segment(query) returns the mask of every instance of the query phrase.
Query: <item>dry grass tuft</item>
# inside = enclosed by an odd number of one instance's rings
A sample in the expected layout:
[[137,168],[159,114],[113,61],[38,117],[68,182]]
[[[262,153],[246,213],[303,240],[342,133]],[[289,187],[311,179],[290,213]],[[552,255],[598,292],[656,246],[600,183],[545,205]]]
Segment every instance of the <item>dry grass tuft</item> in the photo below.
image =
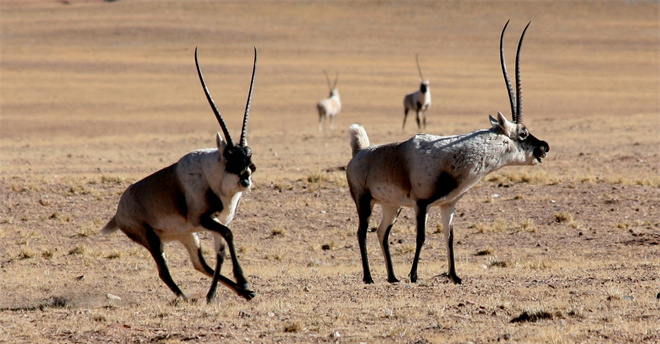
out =
[[511,323],[534,322],[542,320],[552,320],[556,318],[560,319],[564,318],[561,312],[557,311],[552,313],[546,311],[540,310],[538,311],[524,311],[518,316],[511,319],[510,322]]
[[574,221],[573,218],[572,214],[569,213],[565,211],[563,211],[555,213],[554,217],[554,221],[557,223],[570,223]]
[[507,222],[503,220],[499,219],[489,223],[479,222],[467,228],[474,228],[477,233],[482,233],[504,232],[508,227]]

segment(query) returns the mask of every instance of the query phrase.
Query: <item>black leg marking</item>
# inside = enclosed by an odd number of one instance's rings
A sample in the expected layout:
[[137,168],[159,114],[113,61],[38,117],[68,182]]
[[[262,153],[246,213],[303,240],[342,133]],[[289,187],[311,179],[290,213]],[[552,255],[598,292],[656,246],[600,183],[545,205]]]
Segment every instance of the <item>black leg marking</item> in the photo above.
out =
[[461,280],[457,275],[455,269],[454,257],[453,242],[453,225],[450,225],[450,230],[448,242],[449,267],[449,278],[456,284],[461,284]]
[[426,219],[427,209],[426,205],[422,206],[418,205],[419,211],[417,215],[417,228],[416,249],[413,263],[410,274],[410,279],[413,284],[417,281],[417,268],[421,250],[425,240],[425,235]]
[[233,235],[230,229],[214,220],[210,212],[202,216],[201,223],[202,226],[209,230],[220,234],[226,242],[229,249],[233,267],[233,273],[236,279],[236,283],[235,284],[222,276],[219,272],[222,259],[217,260],[219,264],[214,275],[214,283],[217,283],[216,279],[220,281],[236,291],[240,295],[249,300],[257,294],[250,290],[249,291],[249,286],[238,261],[233,241]]
[[407,118],[409,109],[406,107],[404,110],[404,118],[403,122],[402,131],[405,127],[406,120]]
[[387,264],[388,282],[393,283],[398,283],[399,281],[395,276],[394,270],[389,248],[389,242],[388,240],[390,232],[394,224],[388,226],[384,235],[383,242],[383,250]]
[[161,240],[152,228],[145,225],[145,229],[148,243],[148,249],[155,261],[157,266],[160,278],[175,294],[178,297],[187,298],[173,280],[163,256],[163,244]]
[[367,254],[366,241],[369,219],[372,210],[371,205],[371,196],[366,194],[359,202],[358,210],[359,222],[359,227],[357,233],[363,267],[363,283],[370,284],[374,283],[372,278],[370,272]]
[[200,247],[198,250],[198,257],[204,269],[208,274],[212,276],[214,274],[214,270],[207,264],[203,255],[202,250]]

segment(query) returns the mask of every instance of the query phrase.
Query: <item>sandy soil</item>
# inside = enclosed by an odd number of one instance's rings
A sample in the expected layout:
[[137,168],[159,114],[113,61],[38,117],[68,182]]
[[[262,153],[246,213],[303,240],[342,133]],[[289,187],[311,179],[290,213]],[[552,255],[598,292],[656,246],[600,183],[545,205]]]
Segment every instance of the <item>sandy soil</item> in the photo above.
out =
[[[362,342],[433,343],[456,342],[660,342],[660,75],[660,6],[655,1],[439,1],[286,1],[2,1],[0,11],[0,342],[78,343],[177,342]],[[414,212],[405,208],[390,237],[398,284],[387,284],[384,262],[374,233],[368,239],[374,285],[364,285],[356,236],[357,218],[342,169],[350,158],[347,128],[352,122],[364,124],[374,144],[403,140],[416,133],[412,120],[402,132],[402,96],[419,86],[414,54],[418,53],[425,77],[430,78],[433,100],[426,131],[443,136],[489,127],[488,114],[510,109],[499,66],[498,45],[500,29],[510,19],[505,46],[511,71],[520,30],[532,19],[522,52],[525,121],[534,135],[550,143],[551,155],[538,167],[509,167],[487,176],[459,202],[455,218],[457,271],[465,283],[454,286],[442,274],[448,270],[438,211],[431,211],[417,284],[406,280],[414,252]],[[232,227],[242,263],[257,297],[248,302],[222,287],[217,304],[202,302],[211,280],[194,270],[180,244],[169,245],[165,251],[175,280],[188,296],[201,301],[182,302],[161,282],[150,254],[120,233],[102,237],[98,230],[113,216],[119,197],[128,185],[175,161],[191,150],[213,146],[217,125],[199,86],[192,53],[197,46],[208,85],[231,130],[238,134],[249,83],[253,46],[259,48],[259,64],[248,134],[257,167],[254,189],[244,197]],[[315,103],[328,94],[323,70],[338,74],[343,106],[335,131],[318,132]],[[202,235],[206,254],[211,257],[212,238]]]

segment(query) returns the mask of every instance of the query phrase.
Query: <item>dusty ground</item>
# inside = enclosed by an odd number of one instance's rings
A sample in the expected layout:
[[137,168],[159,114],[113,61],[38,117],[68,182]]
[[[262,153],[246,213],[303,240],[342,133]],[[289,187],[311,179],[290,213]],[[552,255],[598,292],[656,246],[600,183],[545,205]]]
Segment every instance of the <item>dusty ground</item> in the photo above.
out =
[[[0,342],[124,343],[129,342],[367,342],[428,343],[445,342],[660,342],[660,210],[659,5],[653,1],[414,2],[380,1],[315,2],[217,1],[1,1],[0,6],[1,82],[0,165]],[[455,222],[458,272],[465,282],[457,287],[441,275],[447,268],[438,212],[432,211],[417,284],[406,281],[414,250],[414,214],[406,208],[391,235],[395,270],[402,283],[389,285],[375,234],[368,237],[374,285],[364,285],[356,237],[357,219],[341,168],[350,158],[346,128],[353,122],[365,125],[374,144],[406,139],[415,132],[411,123],[402,133],[402,96],[417,87],[416,52],[434,96],[426,132],[447,135],[488,127],[487,115],[509,111],[497,53],[500,29],[511,18],[506,44],[510,66],[521,29],[531,19],[522,54],[526,122],[534,134],[551,145],[550,157],[537,167],[504,169],[485,178],[459,202]],[[248,87],[253,45],[259,48],[259,65],[248,136],[258,168],[253,191],[246,195],[232,224],[241,261],[258,296],[249,303],[223,288],[217,304],[178,302],[159,278],[150,255],[122,234],[99,236],[100,227],[113,215],[121,192],[131,183],[171,163],[190,150],[213,146],[217,125],[202,94],[194,68],[193,49],[197,46],[210,90],[233,131],[237,132]],[[335,131],[318,134],[314,103],[328,94],[323,70],[338,74],[344,108]],[[174,279],[189,296],[203,299],[211,280],[193,270],[180,245],[172,244],[166,250]],[[211,239],[204,235],[205,251],[211,252]]]

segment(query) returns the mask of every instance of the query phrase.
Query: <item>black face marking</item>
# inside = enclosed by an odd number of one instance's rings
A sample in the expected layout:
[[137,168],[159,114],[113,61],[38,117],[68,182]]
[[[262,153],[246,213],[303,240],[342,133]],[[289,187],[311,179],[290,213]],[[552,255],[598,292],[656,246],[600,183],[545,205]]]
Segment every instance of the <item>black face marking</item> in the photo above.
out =
[[426,207],[427,206],[441,198],[446,196],[458,187],[458,183],[456,179],[447,172],[442,172],[438,178],[435,184],[435,190],[430,198],[423,200],[418,200],[418,205]]
[[534,148],[533,153],[538,162],[541,162],[541,158],[545,156],[549,151],[549,146],[547,142],[539,140],[531,134],[529,134],[528,139],[528,141],[532,144]]
[[425,94],[427,91],[427,85],[422,83],[420,86],[420,90],[422,94],[423,93]]
[[224,149],[223,155],[226,160],[226,170],[227,172],[241,176],[241,175],[246,174],[246,171],[249,167],[253,173],[256,169],[256,166],[252,163],[251,158],[252,155],[250,147],[236,146],[229,146]]

